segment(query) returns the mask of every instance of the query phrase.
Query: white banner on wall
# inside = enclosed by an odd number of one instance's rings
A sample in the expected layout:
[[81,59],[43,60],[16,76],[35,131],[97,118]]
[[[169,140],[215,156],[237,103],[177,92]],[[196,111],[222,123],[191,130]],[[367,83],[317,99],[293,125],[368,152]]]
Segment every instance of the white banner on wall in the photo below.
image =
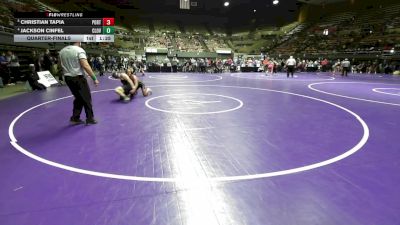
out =
[[216,53],[221,54],[230,54],[233,52],[229,49],[216,49]]
[[146,47],[148,48],[145,49],[146,53],[157,53],[157,48]]

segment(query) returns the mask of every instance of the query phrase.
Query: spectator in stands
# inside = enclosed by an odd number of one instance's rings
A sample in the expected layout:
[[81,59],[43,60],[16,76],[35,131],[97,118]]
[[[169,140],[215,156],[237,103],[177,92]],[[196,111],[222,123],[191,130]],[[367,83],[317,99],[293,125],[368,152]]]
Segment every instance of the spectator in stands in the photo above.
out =
[[321,71],[321,65],[319,60],[315,60],[314,63],[314,68],[313,72],[320,71]]
[[164,60],[163,61],[163,72],[171,72],[171,64],[170,59],[166,56]]
[[341,62],[339,58],[336,62],[337,63],[334,63],[332,67],[333,73],[334,76],[336,72],[339,73],[341,69]]
[[377,72],[377,66],[378,68],[377,62],[373,62],[372,64],[371,62],[368,68],[368,73],[371,74],[376,74]]
[[146,60],[145,58],[141,58],[143,59],[139,60],[139,70],[142,74],[142,76],[145,76],[145,70],[147,70],[146,64]]
[[51,59],[50,50],[48,49],[47,48],[43,56],[42,69],[45,71],[51,71],[51,66],[52,68],[53,63]]
[[0,74],[2,81],[3,85],[9,85],[10,80],[9,69],[7,65],[8,65],[8,61],[4,52],[3,52],[1,56],[0,57]]
[[321,61],[322,72],[326,72],[328,70],[328,66],[329,62],[325,57],[325,59]]
[[314,72],[314,64],[312,60],[307,60],[307,70],[305,71],[310,72]]
[[104,63],[103,56],[101,55],[97,57],[97,70],[99,71],[99,75],[102,76],[104,75]]
[[93,56],[89,56],[91,57],[87,57],[90,59],[88,61],[91,67],[94,68],[95,68],[94,64],[95,58]]
[[41,71],[40,58],[38,53],[36,52],[38,51],[32,51],[32,52],[31,56],[30,61],[29,63],[34,65],[35,72],[37,72]]
[[110,67],[111,65],[110,70],[116,70],[118,67],[117,58],[114,56],[111,57],[110,65]]
[[393,66],[388,63],[387,62],[384,68],[384,73],[387,74],[392,74],[393,72]]
[[351,68],[351,73],[357,73],[357,65],[352,65]]
[[283,70],[285,66],[285,62],[282,58],[280,64],[280,69],[279,67],[280,71],[284,71]]
[[[55,77],[58,77],[60,87],[61,86],[65,85],[65,79],[64,77],[62,68],[60,60],[59,60],[56,58],[55,57],[52,61],[54,62],[53,68],[53,72]],[[60,52],[58,50],[57,55],[58,57]]]
[[129,59],[128,57],[123,57],[122,59],[123,67],[125,70],[128,69],[128,65]]
[[176,58],[178,57],[173,57],[171,64],[172,64],[172,70],[175,74],[177,71],[177,66],[179,62],[180,61]]
[[301,72],[302,72],[306,71],[308,62],[308,60],[306,61],[307,60],[302,60],[302,61],[299,59],[298,58],[299,63],[298,61],[297,70]]
[[182,64],[182,72],[187,72],[189,68],[189,64],[188,60],[184,60]]
[[268,74],[269,72],[272,77],[274,71],[275,63],[274,59],[271,59],[268,64]]
[[269,62],[269,58],[268,57],[264,57],[264,60],[262,62],[263,66],[263,70],[264,70],[266,76],[268,76],[268,70]]
[[197,67],[197,61],[193,58],[191,58],[190,61],[190,70],[191,72],[195,72]]
[[[15,82],[21,80],[20,67],[18,56],[16,56],[13,52],[9,51],[8,52],[7,57],[8,65],[11,76],[11,80]],[[10,85],[14,84],[15,83],[10,83]]]
[[363,66],[362,63],[358,62],[355,63],[356,67],[355,66],[356,73],[361,73],[361,70]]
[[123,57],[119,58],[121,57],[117,57],[116,60],[117,64],[117,68],[118,70],[122,70],[123,68]]
[[205,73],[206,71],[206,60],[204,58],[200,58],[199,67],[200,67],[200,71],[201,73]]
[[111,56],[110,55],[106,57],[105,60],[105,64],[106,66],[105,70],[110,71],[112,67],[111,64]]

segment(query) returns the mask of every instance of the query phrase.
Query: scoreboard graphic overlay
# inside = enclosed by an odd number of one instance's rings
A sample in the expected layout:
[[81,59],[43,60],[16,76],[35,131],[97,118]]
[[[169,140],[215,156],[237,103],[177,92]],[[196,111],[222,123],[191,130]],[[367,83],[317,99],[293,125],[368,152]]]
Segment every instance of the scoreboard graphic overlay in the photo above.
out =
[[14,42],[114,42],[114,34],[115,30],[114,25],[115,20],[113,12],[27,12],[23,13],[17,12],[15,15]]

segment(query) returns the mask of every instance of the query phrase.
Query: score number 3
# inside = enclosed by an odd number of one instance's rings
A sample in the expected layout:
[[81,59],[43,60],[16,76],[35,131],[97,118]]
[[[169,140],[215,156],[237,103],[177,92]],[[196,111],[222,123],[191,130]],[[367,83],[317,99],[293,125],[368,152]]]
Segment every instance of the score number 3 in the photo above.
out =
[[114,26],[114,18],[103,18],[103,26]]

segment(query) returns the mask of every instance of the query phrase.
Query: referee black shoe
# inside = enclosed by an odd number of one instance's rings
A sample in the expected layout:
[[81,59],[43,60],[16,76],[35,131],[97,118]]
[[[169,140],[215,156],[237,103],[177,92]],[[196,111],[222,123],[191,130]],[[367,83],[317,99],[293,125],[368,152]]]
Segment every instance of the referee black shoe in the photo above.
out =
[[70,119],[70,123],[71,125],[75,125],[84,124],[84,121],[80,119]]
[[86,125],[93,125],[98,123],[99,122],[94,119],[87,119],[86,121]]

